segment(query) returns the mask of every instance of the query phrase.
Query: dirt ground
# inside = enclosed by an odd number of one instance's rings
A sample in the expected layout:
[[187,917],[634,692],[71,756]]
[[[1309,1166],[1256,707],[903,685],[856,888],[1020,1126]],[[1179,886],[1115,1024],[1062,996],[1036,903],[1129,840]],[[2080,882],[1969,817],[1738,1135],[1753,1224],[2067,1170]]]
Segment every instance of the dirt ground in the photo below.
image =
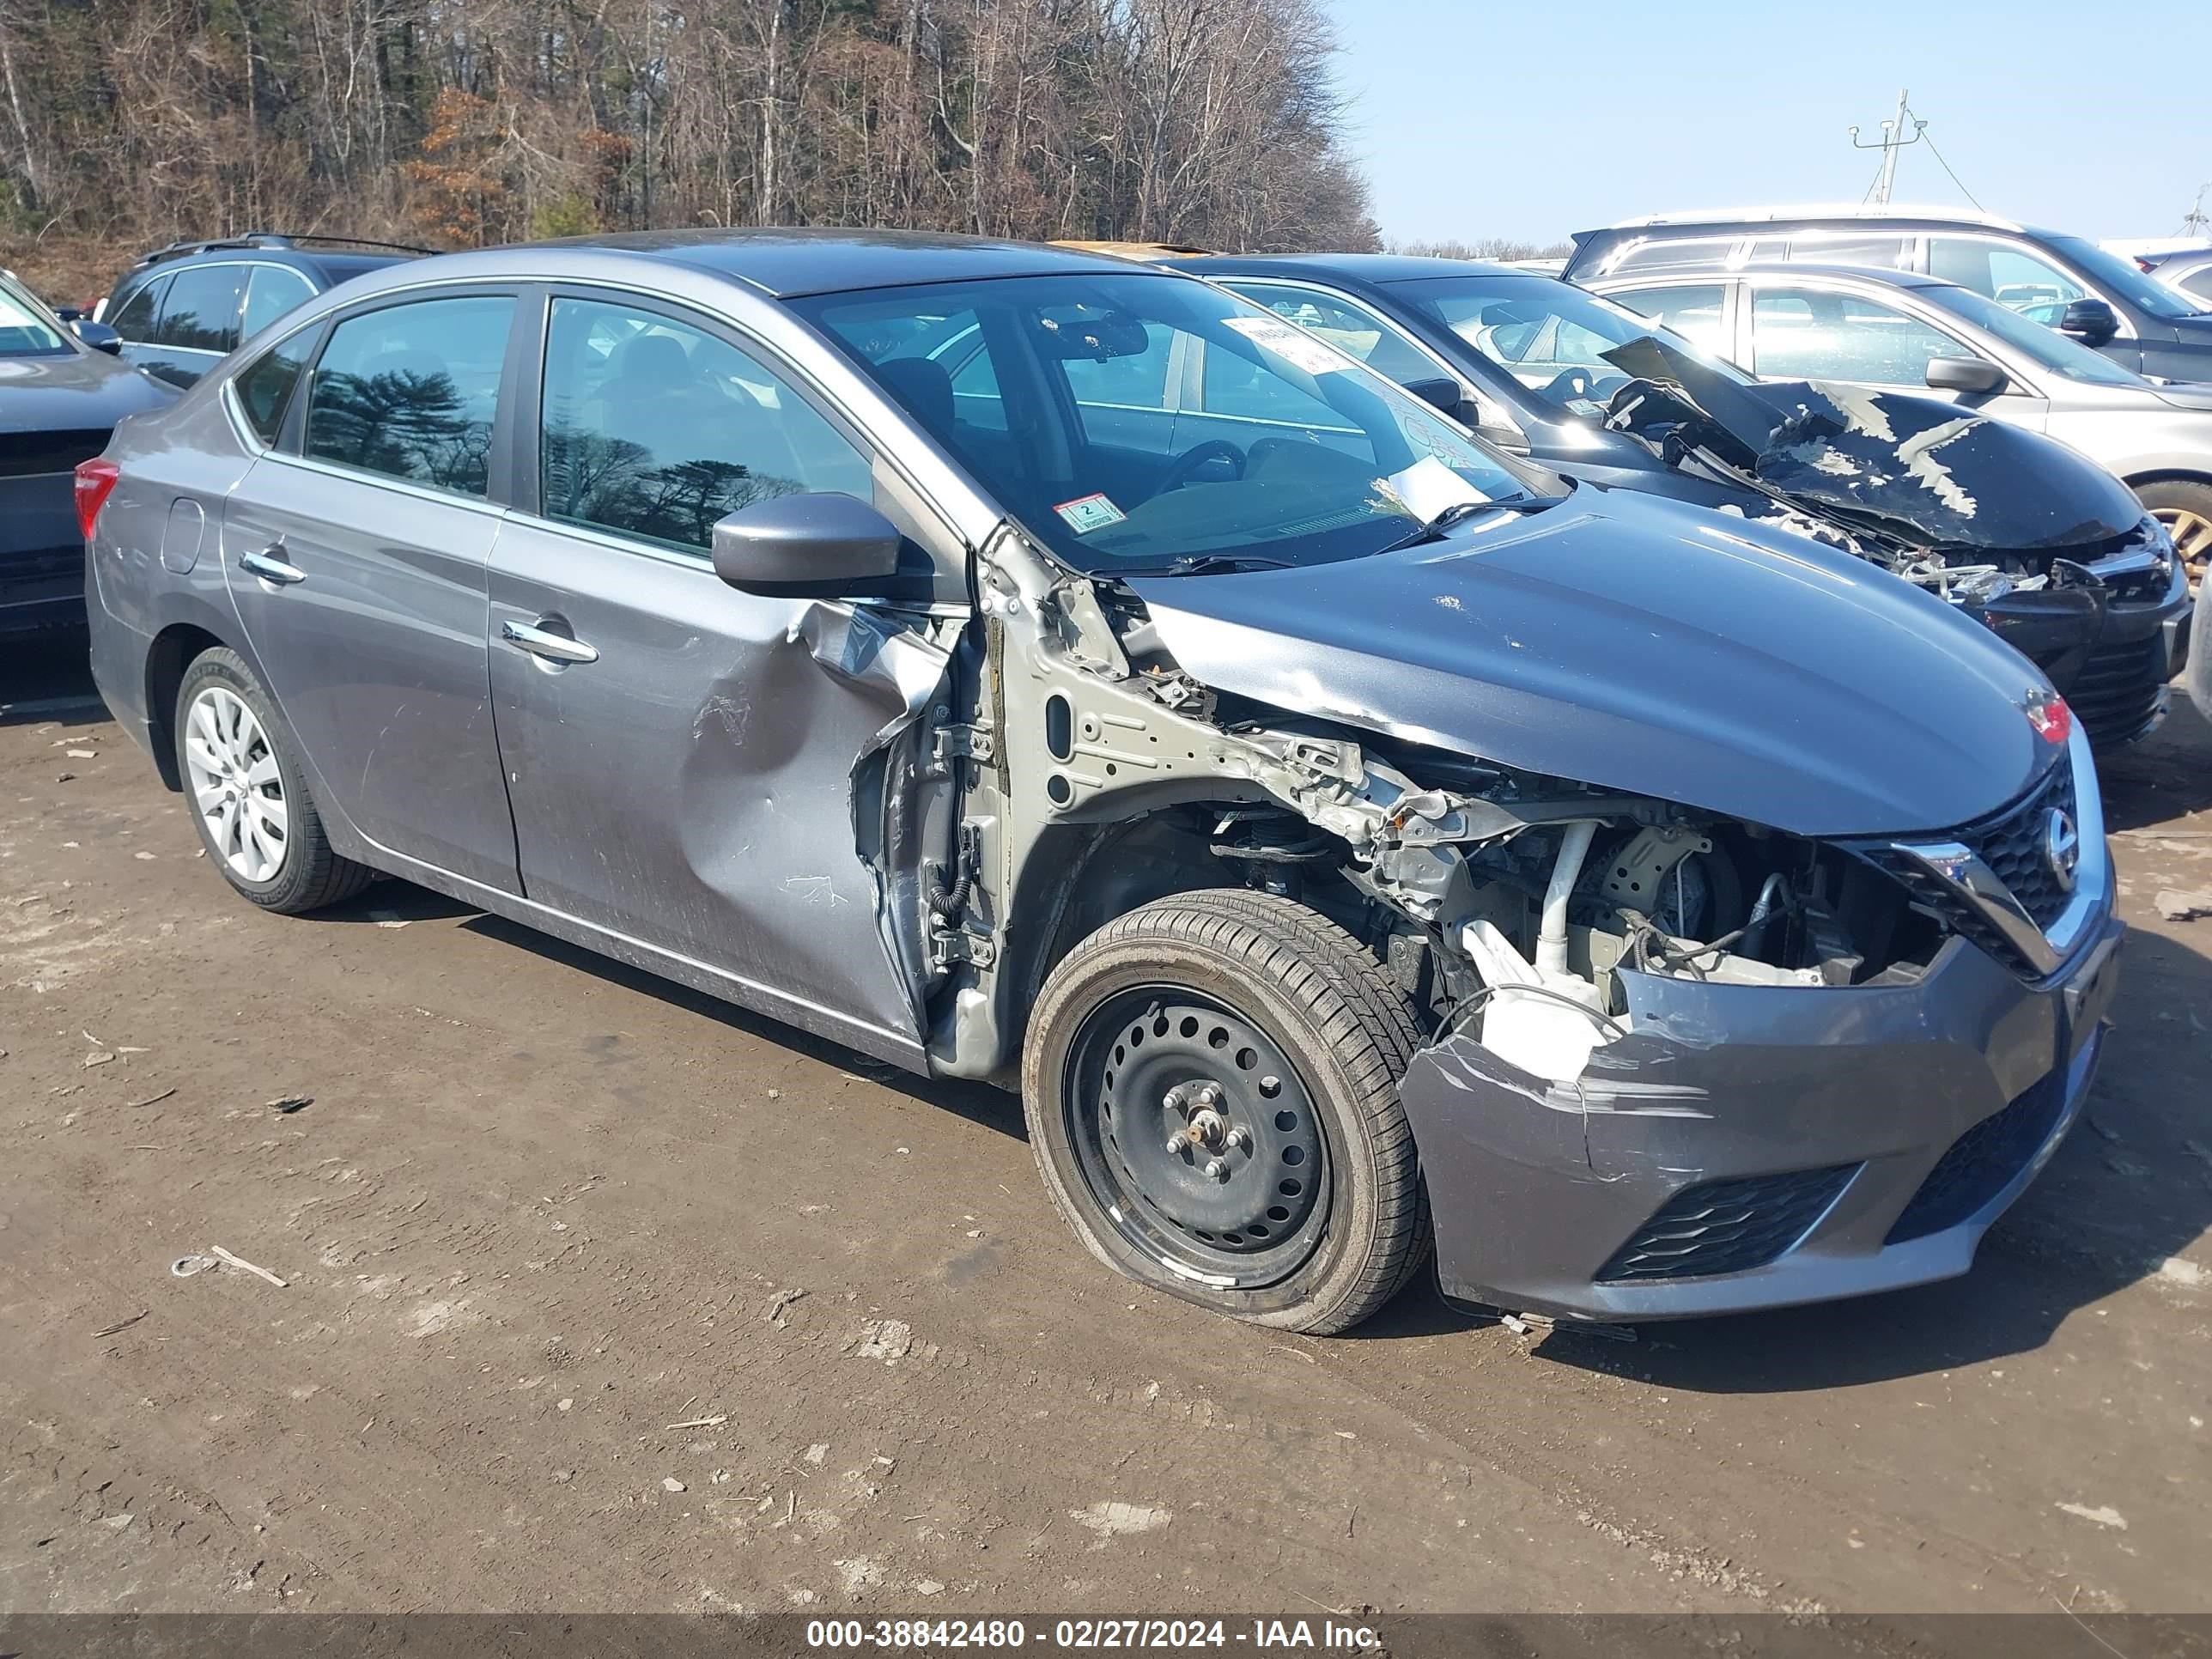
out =
[[[2131,945],[2116,1034],[2089,1118],[1958,1282],[1835,1308],[1644,1328],[1636,1342],[1516,1334],[1415,1289],[1354,1338],[1311,1342],[1242,1328],[1121,1284],[1085,1255],[1048,1212],[1011,1098],[915,1080],[396,883],[324,920],[265,917],[234,898],[202,859],[181,806],[100,708],[70,653],[9,652],[0,680],[0,1610],[2211,1610],[2212,921],[2160,921],[2157,891],[2212,888],[2212,731],[2186,709],[2107,776]],[[282,1289],[236,1267],[176,1278],[171,1262],[217,1245],[284,1278]]]

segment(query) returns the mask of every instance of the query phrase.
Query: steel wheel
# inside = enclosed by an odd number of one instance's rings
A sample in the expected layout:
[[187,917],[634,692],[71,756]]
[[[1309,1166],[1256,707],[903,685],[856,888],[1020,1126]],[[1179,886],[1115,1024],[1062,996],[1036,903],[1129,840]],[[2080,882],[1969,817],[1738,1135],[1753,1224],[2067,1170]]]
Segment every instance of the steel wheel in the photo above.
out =
[[1123,991],[1092,1012],[1078,1033],[1060,1101],[1068,1134],[1094,1200],[1128,1242],[1176,1272],[1218,1285],[1251,1288],[1277,1282],[1305,1264],[1327,1227],[1329,1152],[1306,1086],[1273,1040],[1225,1004],[1182,988],[1159,986]]
[[200,690],[188,707],[183,745],[189,788],[212,846],[230,871],[244,881],[258,884],[274,881],[282,871],[289,847],[289,813],[278,763],[258,720],[246,702],[227,686],[210,684]]
[[2152,515],[2166,526],[2185,569],[2191,591],[2199,589],[2212,562],[2212,517],[2185,507],[2170,506],[2152,508]]

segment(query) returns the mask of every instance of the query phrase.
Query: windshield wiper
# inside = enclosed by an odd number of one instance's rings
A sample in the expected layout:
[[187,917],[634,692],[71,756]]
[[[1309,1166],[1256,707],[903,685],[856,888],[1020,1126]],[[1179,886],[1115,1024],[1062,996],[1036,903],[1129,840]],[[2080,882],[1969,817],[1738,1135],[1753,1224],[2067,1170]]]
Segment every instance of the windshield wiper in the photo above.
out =
[[1540,510],[1550,504],[1550,499],[1521,493],[1490,500],[1457,501],[1447,506],[1413,532],[1382,550],[1393,551],[1441,538],[1449,527],[1470,517],[1495,509],[1523,512]]
[[1217,553],[1185,556],[1158,565],[1127,568],[1113,573],[1119,575],[1183,574],[1222,574],[1243,570],[1296,568],[1297,562],[1255,555]]

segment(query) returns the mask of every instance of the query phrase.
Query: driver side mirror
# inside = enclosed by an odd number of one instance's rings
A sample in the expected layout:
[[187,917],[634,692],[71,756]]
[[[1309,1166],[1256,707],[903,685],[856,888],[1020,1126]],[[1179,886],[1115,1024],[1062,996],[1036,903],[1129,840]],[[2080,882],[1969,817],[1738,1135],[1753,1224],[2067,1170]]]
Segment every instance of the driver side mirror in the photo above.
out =
[[1925,382],[1929,387],[1972,395],[1984,395],[2002,392],[2009,384],[2009,375],[1997,365],[1978,358],[1961,357],[1940,357],[1929,361],[1925,370]]
[[70,321],[69,325],[77,338],[88,347],[113,356],[120,356],[124,339],[113,327],[81,317]]
[[2100,347],[2116,337],[2119,330],[2119,319],[2111,305],[2101,299],[2081,298],[2067,304],[2056,325],[2058,331],[2093,348]]
[[902,538],[898,529],[873,507],[849,495],[827,492],[783,495],[752,502],[723,517],[712,529],[713,564],[721,580],[741,591],[776,597],[847,597],[896,574]]
[[1457,380],[1448,375],[1401,381],[1402,389],[1439,410],[1457,418],[1460,414],[1463,400],[1462,390]]

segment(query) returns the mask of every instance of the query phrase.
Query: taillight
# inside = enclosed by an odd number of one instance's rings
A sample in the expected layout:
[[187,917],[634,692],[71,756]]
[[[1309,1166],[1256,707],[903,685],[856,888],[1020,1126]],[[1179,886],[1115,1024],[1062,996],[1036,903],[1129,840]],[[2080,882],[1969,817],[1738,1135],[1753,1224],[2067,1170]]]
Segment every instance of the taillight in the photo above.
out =
[[100,512],[119,480],[120,470],[116,463],[100,457],[80,462],[75,469],[74,497],[76,515],[83,538],[89,543]]

